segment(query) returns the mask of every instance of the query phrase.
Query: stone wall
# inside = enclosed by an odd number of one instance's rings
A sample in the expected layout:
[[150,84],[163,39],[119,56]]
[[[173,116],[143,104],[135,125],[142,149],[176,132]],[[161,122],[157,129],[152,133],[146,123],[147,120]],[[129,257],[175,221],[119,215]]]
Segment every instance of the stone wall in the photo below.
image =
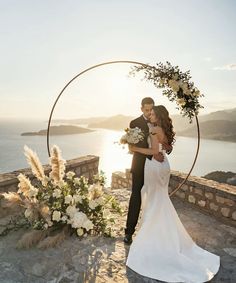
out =
[[[176,196],[184,201],[188,202],[209,214],[213,215],[223,220],[228,221],[236,226],[236,187],[231,185],[219,183],[215,181],[205,179],[200,177],[196,177],[190,176],[187,181],[180,190],[176,192]],[[112,188],[115,189],[126,188],[130,189],[132,184],[132,178],[130,170],[126,169],[126,172],[114,172],[112,176]],[[171,175],[169,185],[169,192],[173,191],[186,177],[186,174],[175,171],[171,171]]]
[[[99,157],[91,155],[87,155],[87,156],[77,158],[69,160],[66,163],[66,171],[74,171],[78,177],[82,175],[89,179],[90,182],[93,176],[94,175],[98,173]],[[2,174],[0,174],[0,193],[2,192],[13,191],[17,191],[18,180],[17,177],[20,173],[22,173],[29,177],[32,181],[35,177],[33,176],[30,168],[25,168],[27,169],[22,169],[8,173]],[[44,169],[47,175],[49,173],[51,169],[49,165],[44,165]]]

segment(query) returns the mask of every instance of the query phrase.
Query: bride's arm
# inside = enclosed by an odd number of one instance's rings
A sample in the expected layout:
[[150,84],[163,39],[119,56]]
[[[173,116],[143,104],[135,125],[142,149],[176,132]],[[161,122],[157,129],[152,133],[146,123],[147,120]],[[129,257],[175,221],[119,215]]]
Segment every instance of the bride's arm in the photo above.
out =
[[135,146],[131,145],[130,148],[133,152],[138,152],[145,155],[155,155],[159,153],[159,143],[157,139],[156,135],[155,135],[151,137],[151,148],[142,148]]

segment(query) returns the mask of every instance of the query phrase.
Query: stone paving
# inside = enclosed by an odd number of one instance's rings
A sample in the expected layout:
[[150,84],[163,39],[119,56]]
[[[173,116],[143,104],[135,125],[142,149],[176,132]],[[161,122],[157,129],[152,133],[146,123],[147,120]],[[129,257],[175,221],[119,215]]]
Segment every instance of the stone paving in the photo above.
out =
[[[17,250],[15,247],[17,241],[25,231],[23,229],[11,232],[6,236],[0,236],[0,283],[67,283],[71,282],[80,283],[88,282],[95,283],[112,282],[147,283],[162,282],[141,276],[129,269],[125,264],[129,249],[123,242],[123,229],[125,224],[127,208],[130,191],[126,189],[119,189],[114,192],[119,199],[121,204],[125,209],[124,215],[117,220],[114,233],[114,238],[107,238],[95,236],[89,236],[81,241],[77,237],[73,236],[65,240],[59,247],[46,250],[42,250],[35,248],[27,250]],[[219,283],[236,283],[236,228],[223,223],[214,218],[199,211],[190,204],[182,201],[176,198],[172,198],[173,202],[182,221],[187,230],[198,245],[208,250],[217,254],[221,257],[221,266],[219,272],[210,282]]]

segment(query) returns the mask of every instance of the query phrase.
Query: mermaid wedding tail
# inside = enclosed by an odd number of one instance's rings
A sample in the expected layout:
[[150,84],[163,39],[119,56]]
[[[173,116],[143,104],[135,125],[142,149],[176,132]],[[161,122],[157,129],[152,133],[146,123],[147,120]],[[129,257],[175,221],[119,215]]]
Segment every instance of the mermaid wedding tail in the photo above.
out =
[[140,228],[130,248],[126,264],[133,270],[144,276],[163,281],[172,282],[176,282],[199,283],[211,280],[218,270],[220,265],[220,260],[219,256],[213,254],[197,246],[185,229],[179,218],[175,209],[168,195],[168,186],[170,175],[170,170],[169,163],[165,154],[165,159],[162,164],[154,159],[151,160],[147,159],[145,164],[144,179],[144,185],[142,189],[142,212]]

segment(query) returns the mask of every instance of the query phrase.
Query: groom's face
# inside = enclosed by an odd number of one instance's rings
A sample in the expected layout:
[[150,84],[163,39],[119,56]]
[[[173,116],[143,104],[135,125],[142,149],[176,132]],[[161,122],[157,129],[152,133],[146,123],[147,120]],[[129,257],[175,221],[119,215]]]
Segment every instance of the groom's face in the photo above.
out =
[[148,119],[150,118],[152,109],[154,105],[152,104],[143,104],[145,105],[141,107],[141,111],[142,111],[144,116]]

